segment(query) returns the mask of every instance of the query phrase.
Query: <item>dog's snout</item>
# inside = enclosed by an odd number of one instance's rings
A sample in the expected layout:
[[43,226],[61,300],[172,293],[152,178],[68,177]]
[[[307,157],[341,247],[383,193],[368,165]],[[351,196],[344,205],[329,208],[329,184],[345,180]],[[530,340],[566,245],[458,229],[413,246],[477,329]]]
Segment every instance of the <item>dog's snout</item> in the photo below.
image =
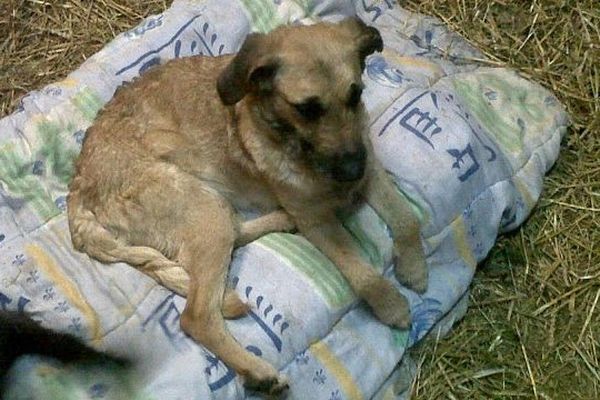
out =
[[362,145],[357,151],[344,153],[339,158],[335,165],[332,176],[335,180],[341,182],[347,182],[359,180],[363,177],[365,169],[367,157],[366,149]]

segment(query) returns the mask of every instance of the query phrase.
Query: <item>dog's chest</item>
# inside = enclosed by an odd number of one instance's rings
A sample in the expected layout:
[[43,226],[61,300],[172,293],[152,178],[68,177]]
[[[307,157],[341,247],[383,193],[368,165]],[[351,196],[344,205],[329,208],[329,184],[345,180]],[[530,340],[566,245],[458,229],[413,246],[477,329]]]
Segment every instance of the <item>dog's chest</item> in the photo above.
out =
[[236,190],[228,198],[234,208],[241,211],[249,211],[268,212],[276,210],[279,206],[278,201],[266,186],[252,184],[252,182],[242,182],[238,185],[236,185]]
[[206,185],[226,198],[233,208],[240,212],[249,211],[255,211],[260,213],[274,211],[280,207],[275,196],[263,179],[255,177],[233,164],[229,164],[227,167],[219,168],[219,170],[203,171],[200,178]]

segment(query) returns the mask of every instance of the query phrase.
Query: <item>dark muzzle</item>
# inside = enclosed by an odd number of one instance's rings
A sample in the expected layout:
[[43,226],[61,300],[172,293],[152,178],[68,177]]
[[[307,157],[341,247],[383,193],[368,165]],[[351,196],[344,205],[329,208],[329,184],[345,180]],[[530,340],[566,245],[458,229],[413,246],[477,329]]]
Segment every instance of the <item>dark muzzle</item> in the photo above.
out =
[[367,153],[365,148],[361,145],[357,151],[344,153],[328,158],[322,169],[331,178],[339,182],[352,182],[361,179],[364,175],[367,158]]

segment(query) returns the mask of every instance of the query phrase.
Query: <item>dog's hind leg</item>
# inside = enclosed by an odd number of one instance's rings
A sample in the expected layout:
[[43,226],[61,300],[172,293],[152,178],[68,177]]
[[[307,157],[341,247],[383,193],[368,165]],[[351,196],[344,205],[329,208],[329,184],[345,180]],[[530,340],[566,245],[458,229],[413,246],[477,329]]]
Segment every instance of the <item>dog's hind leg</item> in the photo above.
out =
[[69,226],[74,247],[78,250],[86,253],[91,257],[103,263],[110,263],[123,262],[136,267],[154,279],[160,284],[185,297],[189,284],[189,278],[187,272],[177,263],[167,258],[159,251],[151,247],[143,246],[132,246],[119,240],[101,224],[97,220],[95,215],[83,206],[80,195],[77,191],[72,191],[68,197],[68,210]]
[[[83,206],[79,193],[75,190],[70,193],[68,199],[68,208],[69,224],[73,244],[76,249],[86,253],[91,257],[103,263],[110,263],[123,262],[134,266],[164,286],[182,296],[187,297],[189,283],[189,274],[179,263],[168,258],[162,253],[154,248],[146,246],[133,246],[119,239],[111,232],[98,222],[95,215]],[[227,289],[224,294],[223,311],[224,318],[239,318],[248,312],[249,306],[241,300],[235,291],[231,289]]]
[[227,330],[223,319],[222,306],[225,293],[225,281],[236,236],[233,213],[225,201],[210,193],[197,192],[189,196],[195,200],[189,211],[185,226],[180,227],[177,236],[183,240],[178,257],[190,274],[190,283],[186,305],[181,317],[181,325],[184,331],[219,357],[222,361],[244,377],[247,386],[269,393],[278,394],[287,389],[287,383],[272,366],[262,359],[243,349]]
[[[104,203],[95,210],[100,225],[112,227],[110,233],[119,232],[112,237],[119,238],[116,243],[126,242],[129,247],[150,247],[170,256],[189,276],[186,305],[182,313],[180,323],[185,332],[246,379],[246,385],[275,395],[287,389],[287,383],[269,363],[244,349],[227,330],[222,309],[225,297],[225,285],[232,251],[238,231],[237,220],[229,204],[218,193],[206,188],[195,178],[170,165],[157,163],[143,166],[135,180],[129,181],[124,193],[119,193],[115,201]],[[228,293],[226,313],[230,315],[240,314],[242,306],[234,291]],[[84,243],[84,250],[89,251],[88,243]]]

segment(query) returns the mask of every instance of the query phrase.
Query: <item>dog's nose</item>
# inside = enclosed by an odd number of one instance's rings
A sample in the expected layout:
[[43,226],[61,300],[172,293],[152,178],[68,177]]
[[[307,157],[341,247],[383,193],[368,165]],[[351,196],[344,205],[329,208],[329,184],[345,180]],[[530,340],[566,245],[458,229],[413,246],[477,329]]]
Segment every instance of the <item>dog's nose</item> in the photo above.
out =
[[345,153],[340,156],[339,157],[332,174],[334,179],[339,182],[349,182],[358,180],[363,177],[365,169],[367,157],[366,149],[362,145],[357,151]]

